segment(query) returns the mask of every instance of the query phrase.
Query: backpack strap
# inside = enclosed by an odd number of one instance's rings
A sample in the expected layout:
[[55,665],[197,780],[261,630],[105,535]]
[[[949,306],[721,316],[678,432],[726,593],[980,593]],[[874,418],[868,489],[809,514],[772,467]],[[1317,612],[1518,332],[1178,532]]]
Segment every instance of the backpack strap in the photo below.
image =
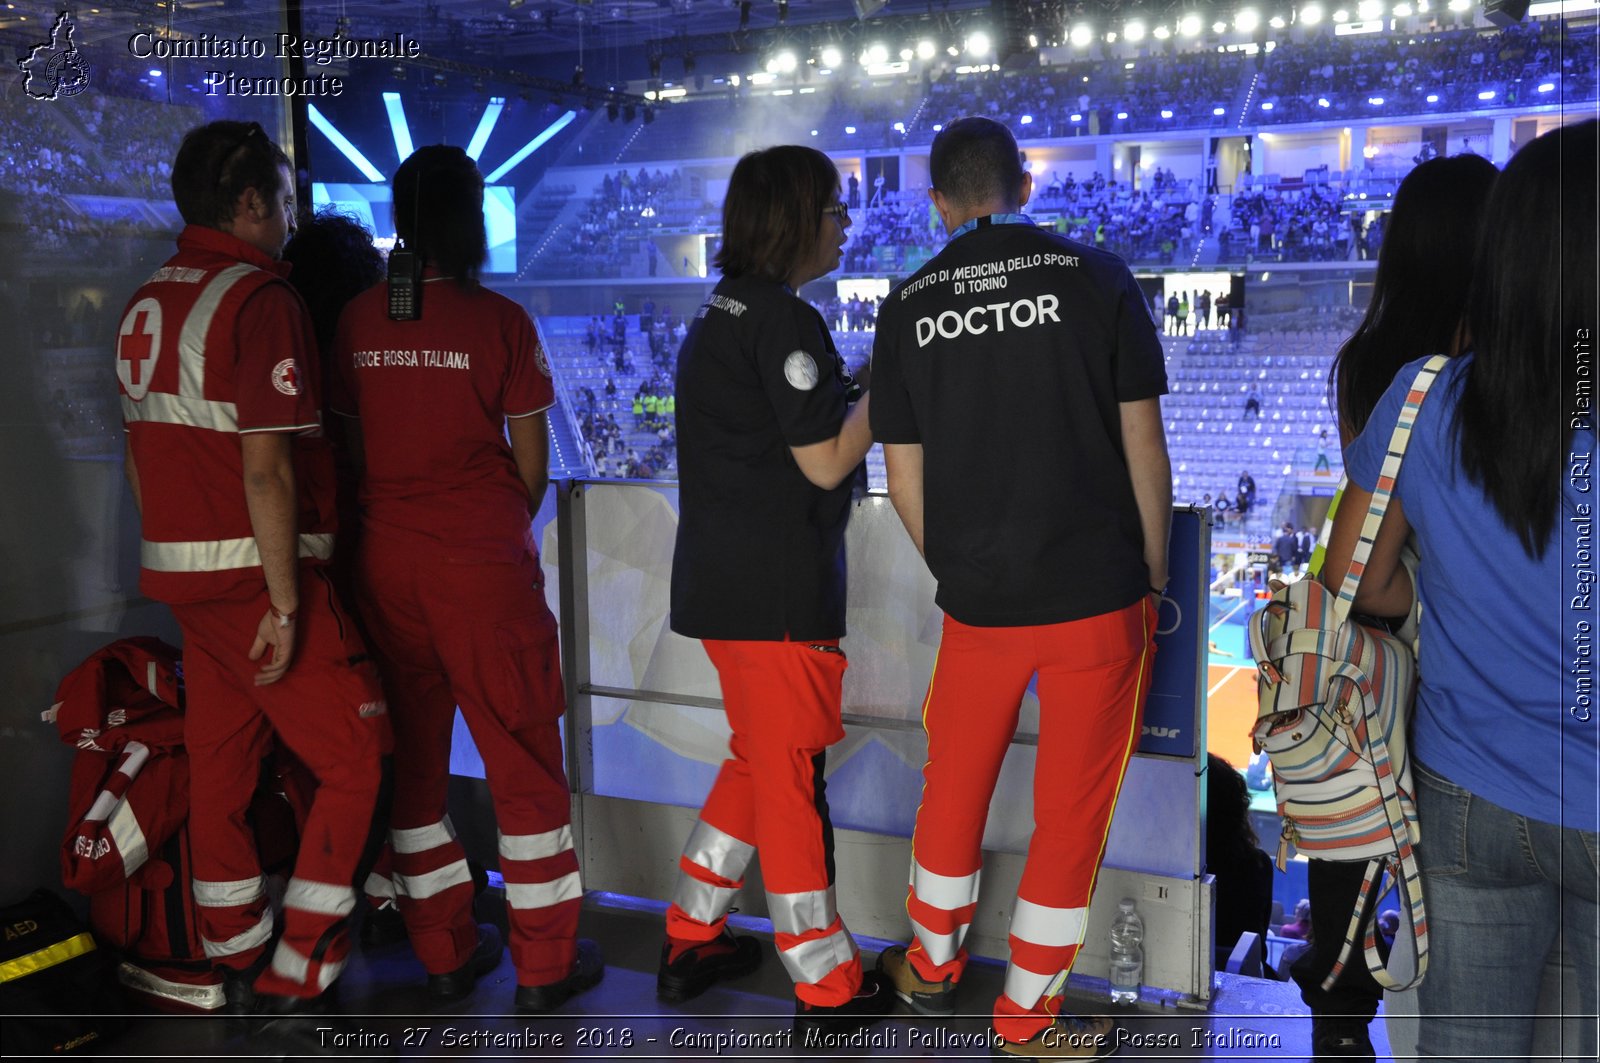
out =
[[[1367,923],[1363,945],[1365,965],[1383,989],[1408,989],[1420,982],[1426,972],[1428,961],[1427,922],[1413,840],[1400,798],[1398,781],[1384,732],[1373,725],[1376,719],[1365,711],[1366,706],[1376,706],[1376,695],[1362,673],[1341,665],[1329,685],[1342,680],[1362,694],[1363,714],[1345,719],[1359,748],[1369,752],[1396,856],[1370,861],[1339,955],[1321,987],[1331,989],[1348,960],[1361,926],[1361,918],[1369,895],[1380,882],[1391,859],[1400,871],[1395,881],[1401,901],[1405,904],[1416,955],[1416,968],[1410,980],[1404,983],[1387,972],[1376,947],[1376,910]],[[1377,890],[1379,897],[1388,891],[1386,886]]]
[[1350,613],[1357,590],[1393,492],[1415,421],[1425,396],[1448,359],[1446,355],[1434,355],[1425,363],[1412,384],[1390,439],[1389,445],[1361,531],[1360,537],[1334,604],[1335,621],[1341,625]]

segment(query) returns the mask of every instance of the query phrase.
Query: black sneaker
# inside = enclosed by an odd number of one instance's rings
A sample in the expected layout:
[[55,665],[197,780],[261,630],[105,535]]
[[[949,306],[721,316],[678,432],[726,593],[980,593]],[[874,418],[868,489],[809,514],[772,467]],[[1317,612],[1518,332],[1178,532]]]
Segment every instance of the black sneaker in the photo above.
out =
[[1365,1063],[1375,1063],[1375,1050],[1368,1032],[1369,1020],[1360,1017],[1342,1016],[1321,1016],[1312,1014],[1312,1043],[1314,1063],[1330,1063],[1334,1060],[1359,1060]]
[[604,964],[598,944],[590,939],[578,939],[577,954],[570,972],[567,977],[556,982],[537,986],[517,986],[514,997],[514,1006],[518,1012],[543,1013],[558,1007],[571,997],[597,985],[604,975]]
[[681,1003],[698,996],[717,982],[730,980],[754,971],[761,964],[762,950],[759,940],[748,936],[736,936],[725,926],[718,937],[683,950],[676,959],[669,962],[672,947],[670,942],[664,943],[658,972],[657,995],[660,1000],[670,1003]]
[[796,997],[793,1028],[797,1047],[808,1050],[826,1046],[827,1037],[851,1032],[880,1019],[894,1009],[896,998],[894,987],[882,972],[874,970],[864,974],[862,983],[855,996],[843,1004],[830,1006],[810,1004]]
[[358,940],[363,948],[380,948],[407,940],[407,932],[400,911],[390,902],[381,907],[369,907],[362,917]]
[[452,971],[440,974],[429,974],[427,981],[427,991],[433,999],[444,1002],[451,1002],[461,1000],[471,993],[479,978],[493,971],[499,964],[503,950],[500,934],[495,926],[484,924],[478,926],[477,944],[473,953],[462,966]]
[[226,967],[220,969],[225,1002],[218,1013],[232,1017],[241,1017],[253,1014],[256,1009],[257,998],[252,985],[260,970],[259,965],[243,970]]

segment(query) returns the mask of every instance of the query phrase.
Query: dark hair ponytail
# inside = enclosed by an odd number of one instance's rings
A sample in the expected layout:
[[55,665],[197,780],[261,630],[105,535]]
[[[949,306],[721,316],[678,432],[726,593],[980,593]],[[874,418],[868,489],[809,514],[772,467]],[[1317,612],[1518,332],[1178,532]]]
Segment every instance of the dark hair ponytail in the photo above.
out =
[[483,178],[476,165],[461,147],[433,144],[416,150],[397,170],[392,183],[395,232],[404,243],[443,273],[467,287],[476,285],[479,272],[487,256],[487,238],[483,218]]

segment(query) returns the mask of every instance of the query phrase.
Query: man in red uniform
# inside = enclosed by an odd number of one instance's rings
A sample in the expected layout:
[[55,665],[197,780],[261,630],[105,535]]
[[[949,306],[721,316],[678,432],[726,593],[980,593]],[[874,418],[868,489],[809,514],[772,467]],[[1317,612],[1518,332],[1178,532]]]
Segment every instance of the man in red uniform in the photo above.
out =
[[[322,567],[334,544],[333,463],[320,431],[316,346],[302,300],[286,282],[278,257],[294,225],[293,186],[287,158],[256,123],[218,121],[190,131],[177,154],[172,175],[174,199],[185,222],[176,254],[135,293],[120,324],[116,363],[127,435],[125,470],[142,518],[141,591],[170,605],[184,634],[188,707],[184,737],[191,762],[194,883],[206,953],[223,971],[231,1010],[304,1011],[337,977],[349,953],[345,921],[356,903],[352,883],[364,847],[380,781],[380,755],[387,738],[386,706],[360,638],[339,608]],[[320,781],[284,903],[284,928],[268,963],[267,947],[274,928],[254,841],[245,818],[268,743],[276,738],[298,756]]]
[[[1077,953],[1109,824],[1148,693],[1157,600],[1166,581],[1172,485],[1158,402],[1166,387],[1162,350],[1142,292],[1120,258],[1038,228],[1020,211],[1032,188],[1010,131],[986,118],[964,118],[945,126],[930,151],[931,197],[952,237],[944,249],[885,300],[874,345],[872,431],[884,444],[891,500],[938,582],[937,603],[946,613],[940,650],[922,714],[930,746],[916,828],[908,909],[916,940],[885,951],[879,963],[900,997],[925,1014],[949,1015],[968,954],[961,946],[977,904],[983,828],[1001,764],[1016,730],[1021,697],[1037,674],[1040,712],[1032,837],[1009,931],[1010,965],[992,1016],[1004,1055],[1043,1058],[1095,1058],[1115,1048],[1110,1020],[1066,1020],[1054,987]],[[999,468],[990,455],[1011,456]]]
[[463,996],[498,962],[502,949],[493,928],[474,926],[472,875],[446,811],[452,726],[458,705],[484,761],[497,818],[499,867],[505,883],[518,1011],[544,1012],[599,981],[604,969],[596,945],[575,937],[583,890],[570,825],[570,800],[558,723],[564,704],[555,619],[548,607],[529,522],[546,491],[548,439],[545,411],[555,402],[551,372],[532,322],[523,308],[477,283],[486,248],[482,176],[462,149],[430,145],[415,152],[394,175],[395,216],[400,240],[425,262],[417,319],[391,320],[383,284],[351,300],[336,335],[335,411],[350,416],[351,438],[364,466],[361,494],[365,515],[357,575],[358,597],[393,698],[395,794],[390,820],[395,892],[414,949],[429,974],[429,991],[440,1000]]

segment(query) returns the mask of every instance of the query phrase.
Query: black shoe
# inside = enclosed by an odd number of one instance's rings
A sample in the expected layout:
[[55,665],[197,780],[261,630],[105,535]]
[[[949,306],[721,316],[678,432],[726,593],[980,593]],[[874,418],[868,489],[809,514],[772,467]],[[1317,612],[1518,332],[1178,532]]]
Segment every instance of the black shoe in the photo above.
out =
[[1369,1020],[1350,1016],[1321,1016],[1312,1014],[1312,1049],[1315,1063],[1330,1063],[1334,1060],[1360,1060],[1364,1063],[1375,1063],[1375,1050],[1368,1032]]
[[258,965],[244,970],[225,967],[220,969],[225,997],[225,1003],[219,1010],[220,1014],[233,1017],[241,1017],[254,1014],[258,1002],[252,985],[259,972]]
[[571,997],[596,985],[603,977],[604,965],[598,944],[590,939],[580,939],[577,943],[577,953],[569,976],[556,982],[537,986],[517,986],[514,997],[514,1005],[517,1012],[542,1013],[555,1009]]
[[893,984],[882,972],[874,970],[864,974],[862,983],[855,996],[843,1004],[831,1006],[813,1005],[796,997],[794,1027],[797,1046],[803,1048],[827,1047],[819,1038],[850,1032],[878,1020],[893,1010],[897,998]]
[[256,1014],[241,1050],[251,1055],[275,1059],[346,1055],[349,1049],[338,1045],[354,1043],[345,1037],[356,1032],[354,1027],[331,1015],[332,998],[330,993],[304,998],[262,993],[256,995]]
[[391,903],[380,907],[369,907],[362,918],[359,936],[360,943],[363,948],[379,948],[407,940],[407,933],[403,919],[397,907]]
[[657,998],[668,1003],[681,1003],[699,995],[716,983],[733,979],[754,971],[761,963],[762,956],[761,943],[754,937],[736,936],[725,926],[719,936],[682,951],[670,964],[671,942],[664,944],[658,973]]
[[494,926],[484,924],[477,927],[477,944],[473,953],[463,965],[452,971],[440,974],[429,974],[427,981],[427,991],[433,999],[444,1002],[451,1002],[461,1000],[471,993],[479,978],[495,970],[501,959],[503,948],[499,932]]

